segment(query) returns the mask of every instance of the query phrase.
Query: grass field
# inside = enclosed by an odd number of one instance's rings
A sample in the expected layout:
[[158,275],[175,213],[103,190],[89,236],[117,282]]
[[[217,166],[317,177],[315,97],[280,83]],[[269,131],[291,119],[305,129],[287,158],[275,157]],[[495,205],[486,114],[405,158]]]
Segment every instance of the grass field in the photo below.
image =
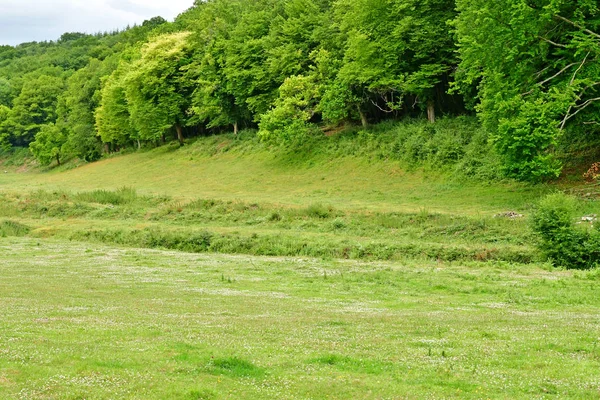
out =
[[[512,182],[480,184],[421,169],[407,172],[401,163],[360,157],[278,157],[268,150],[238,146],[226,152],[232,138],[202,140],[181,149],[171,147],[116,157],[77,168],[41,172],[7,165],[0,182],[0,399],[317,399],[568,398],[600,398],[600,273],[558,270],[540,260],[527,219],[539,197],[558,188],[550,185],[529,186]],[[591,200],[597,186],[569,187],[578,193],[593,193],[580,204],[580,213],[599,213],[599,202]],[[515,219],[494,216],[509,210],[526,215]]]
[[37,399],[116,398],[158,399],[253,398],[476,398],[597,398],[600,394],[600,340],[598,336],[600,273],[550,271],[538,265],[516,265],[504,263],[373,263],[349,261],[214,255],[119,248],[51,240],[12,238],[0,241],[0,310],[3,322],[0,329],[0,397]]

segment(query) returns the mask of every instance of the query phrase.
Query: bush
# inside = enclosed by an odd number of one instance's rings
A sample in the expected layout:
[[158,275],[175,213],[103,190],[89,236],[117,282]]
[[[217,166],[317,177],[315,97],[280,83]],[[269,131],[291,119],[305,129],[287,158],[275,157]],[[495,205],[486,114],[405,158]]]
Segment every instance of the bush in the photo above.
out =
[[576,208],[576,201],[571,197],[561,194],[552,194],[543,199],[540,203],[532,218],[532,229],[539,235],[540,239],[538,246],[545,256],[556,265],[572,269],[589,269],[600,265],[600,227],[597,223],[595,229],[587,226],[577,226],[574,222],[574,215]]

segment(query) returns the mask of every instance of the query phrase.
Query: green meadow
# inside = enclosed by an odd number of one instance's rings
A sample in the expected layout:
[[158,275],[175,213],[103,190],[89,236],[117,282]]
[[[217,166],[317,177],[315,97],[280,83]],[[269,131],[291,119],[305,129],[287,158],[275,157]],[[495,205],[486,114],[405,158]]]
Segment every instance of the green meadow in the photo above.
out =
[[[286,154],[229,137],[201,139],[180,149],[175,146],[118,156],[82,166],[71,164],[48,171],[5,162],[0,186],[0,399],[435,399],[596,398],[600,396],[600,275],[597,270],[573,271],[554,268],[540,257],[527,219],[541,197],[559,189],[594,197],[598,187],[590,184],[532,185],[503,181],[482,184],[431,168],[411,169],[401,162],[362,155]],[[596,212],[599,202],[590,200],[580,203],[580,213]],[[511,219],[510,211],[524,216]]]

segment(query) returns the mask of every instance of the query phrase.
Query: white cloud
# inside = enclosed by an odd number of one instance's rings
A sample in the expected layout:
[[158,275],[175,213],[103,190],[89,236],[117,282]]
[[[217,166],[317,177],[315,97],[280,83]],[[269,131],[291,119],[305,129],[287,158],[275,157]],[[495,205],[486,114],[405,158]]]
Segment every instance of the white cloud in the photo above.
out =
[[193,5],[193,0],[70,0],[0,0],[0,45],[5,44],[14,45],[20,43],[34,41],[57,40],[64,32],[80,32],[93,33],[101,31],[108,31],[142,22],[147,19],[158,16],[171,20],[185,10]]

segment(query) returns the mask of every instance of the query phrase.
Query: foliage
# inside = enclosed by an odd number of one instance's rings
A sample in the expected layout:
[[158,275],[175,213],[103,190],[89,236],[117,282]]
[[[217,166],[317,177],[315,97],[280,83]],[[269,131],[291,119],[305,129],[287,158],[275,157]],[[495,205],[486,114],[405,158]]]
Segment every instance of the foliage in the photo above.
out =
[[63,150],[67,140],[65,133],[61,128],[53,124],[48,124],[42,126],[37,134],[36,133],[35,139],[30,145],[30,149],[35,158],[43,165],[50,165],[55,159],[59,166],[64,152]]
[[10,115],[11,111],[9,107],[0,104],[0,149],[10,147],[10,131],[8,127],[10,122],[8,122]]
[[497,133],[492,137],[505,160],[504,167],[509,175],[525,180],[537,181],[549,177],[556,177],[560,174],[561,166],[551,153],[540,149],[551,149],[557,142],[560,132],[559,128],[556,124],[556,119],[564,108],[554,102],[540,98],[535,101],[525,101],[520,97],[514,97],[500,105],[505,116],[498,121]]
[[596,223],[595,228],[576,226],[574,222],[574,215],[576,204],[574,199],[563,194],[552,194],[542,200],[532,218],[532,228],[540,237],[539,248],[555,265],[575,269],[589,269],[600,265],[600,224]]
[[567,140],[579,130],[585,130],[589,134],[597,132],[600,104],[598,77],[600,73],[598,60],[600,56],[599,11],[596,1],[571,2],[564,0],[545,0],[534,2],[515,0],[492,2],[481,0],[457,0],[458,15],[454,23],[457,32],[460,60],[457,85],[466,95],[475,92],[480,102],[476,106],[486,127],[495,134],[498,148],[505,158],[505,165],[509,174],[524,179],[536,179],[556,176],[561,169],[553,156],[553,148],[559,139]]
[[10,106],[11,104],[11,98],[12,90],[10,82],[5,78],[1,77],[0,78],[0,106]]
[[275,139],[286,144],[297,142],[302,142],[310,132],[311,128],[309,122],[314,115],[318,102],[318,91],[314,83],[310,77],[295,76],[287,78],[280,88],[280,97],[275,103],[273,108],[261,116],[258,135],[264,139]]
[[[486,131],[485,145],[493,144],[497,149],[505,176],[534,181],[555,178],[563,169],[556,152],[576,138],[589,147],[594,146],[600,112],[600,54],[599,11],[596,2],[556,0],[488,2],[483,0],[200,0],[170,23],[159,16],[121,31],[91,35],[74,32],[65,33],[58,41],[0,47],[0,146],[30,146],[43,125],[55,124],[65,136],[64,156],[90,161],[99,159],[103,153],[134,146],[158,146],[176,138],[182,144],[189,137],[258,128],[261,139],[292,147],[307,146],[324,131],[335,130],[337,125],[362,123],[363,127],[383,121],[425,117],[435,123],[436,116],[456,116],[476,111]],[[412,158],[423,158],[429,151],[415,138],[406,138]],[[443,143],[448,158],[460,158],[471,150],[454,148],[458,141]]]
[[132,126],[144,141],[157,141],[170,129],[174,127],[179,129],[187,123],[187,111],[189,107],[189,97],[193,89],[192,84],[193,80],[187,75],[188,54],[189,50],[187,42],[188,32],[181,32],[157,37],[142,48],[140,57],[127,67],[129,71],[123,78],[124,89]]

